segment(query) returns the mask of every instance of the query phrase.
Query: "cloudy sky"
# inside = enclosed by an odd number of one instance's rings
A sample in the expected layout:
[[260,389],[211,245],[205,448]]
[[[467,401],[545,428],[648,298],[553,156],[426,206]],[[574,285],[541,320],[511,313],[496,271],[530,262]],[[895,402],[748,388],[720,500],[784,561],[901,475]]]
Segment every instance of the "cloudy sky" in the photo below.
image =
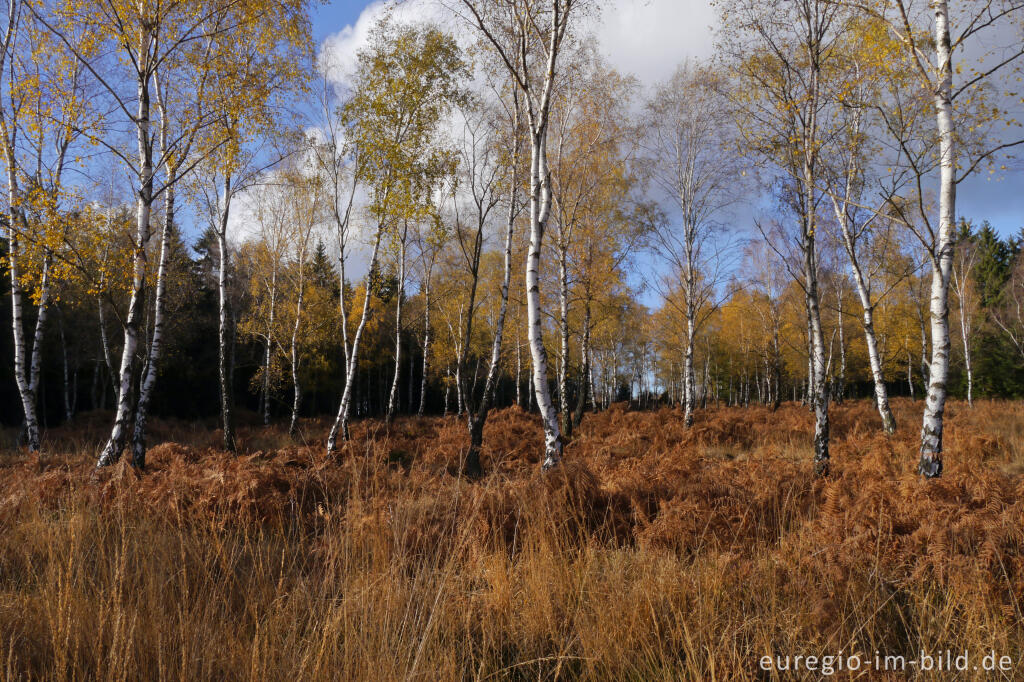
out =
[[[678,63],[688,57],[707,57],[713,52],[715,13],[708,2],[700,0],[606,0],[593,28],[594,34],[608,60],[621,71],[634,75],[647,87],[667,77]],[[1024,225],[1024,168],[998,176],[980,173],[958,188],[958,213],[979,222],[987,218],[1002,234],[1013,234]],[[340,77],[351,69],[358,49],[364,44],[370,27],[385,10],[385,1],[335,0],[330,5],[316,7],[314,19],[314,31],[317,41],[335,56],[335,73]],[[403,0],[396,11],[410,18],[440,18],[442,11],[436,0]],[[750,210],[739,212],[735,219],[739,221],[749,220]]]
[[[708,3],[682,0],[618,0],[605,3],[595,22],[594,32],[606,56],[618,69],[634,74],[647,85],[668,76],[676,64],[688,56],[707,56],[712,52],[714,12]],[[319,42],[328,44],[340,59],[342,72],[353,64],[356,51],[364,44],[370,27],[384,12],[386,3],[382,1],[356,2],[336,2],[332,5],[317,8],[314,20],[315,36]],[[436,0],[406,0],[397,6],[397,14],[410,17],[441,18],[443,10]]]

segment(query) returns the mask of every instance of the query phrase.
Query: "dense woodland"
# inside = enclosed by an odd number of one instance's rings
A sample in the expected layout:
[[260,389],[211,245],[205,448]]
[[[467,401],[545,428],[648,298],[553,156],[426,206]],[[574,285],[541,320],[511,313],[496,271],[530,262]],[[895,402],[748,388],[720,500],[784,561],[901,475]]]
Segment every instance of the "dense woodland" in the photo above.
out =
[[285,422],[299,439],[303,417],[329,415],[334,421],[325,448],[333,452],[355,418],[424,414],[463,414],[472,440],[465,470],[478,473],[480,440],[489,409],[516,404],[543,417],[546,469],[588,414],[627,399],[640,407],[679,405],[689,427],[708,405],[804,403],[815,412],[815,469],[829,471],[829,404],[870,397],[885,431],[895,430],[889,396],[924,399],[920,473],[940,475],[945,400],[1024,397],[1024,233],[997,232],[980,216],[958,214],[956,187],[973,174],[1001,173],[1021,139],[1019,86],[1024,6],[1011,0],[958,2],[790,0],[722,0],[716,57],[680,64],[672,77],[651,90],[609,67],[587,30],[600,16],[600,5],[579,0],[447,0],[445,26],[384,16],[349,74],[335,72],[331,54],[312,45],[306,0],[92,1],[11,0],[2,32],[0,126],[6,175],[3,312],[13,331],[0,337],[2,418],[30,451],[42,448],[44,431],[89,410],[107,410],[112,430],[98,464],[111,464],[129,447],[133,464],[145,466],[147,415],[217,422],[226,450],[234,450],[234,423]]

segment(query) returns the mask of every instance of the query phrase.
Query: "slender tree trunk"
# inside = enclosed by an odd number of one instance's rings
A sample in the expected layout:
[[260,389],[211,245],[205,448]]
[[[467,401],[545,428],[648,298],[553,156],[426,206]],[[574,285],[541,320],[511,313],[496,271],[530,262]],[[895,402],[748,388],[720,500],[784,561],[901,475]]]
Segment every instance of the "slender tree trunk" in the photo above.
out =
[[273,343],[273,335],[276,313],[278,267],[276,262],[272,269],[269,297],[269,319],[267,329],[263,368],[264,372],[262,387],[263,396],[262,403],[262,416],[264,426],[268,426],[270,421],[270,411],[271,367]]
[[953,234],[955,217],[956,173],[957,158],[952,101],[952,57],[948,19],[948,3],[944,0],[937,0],[931,4],[935,15],[936,56],[941,75],[934,97],[939,146],[940,174],[938,241],[933,255],[930,309],[931,319],[932,354],[921,434],[921,454],[918,471],[924,478],[940,477],[943,468],[942,457],[943,416],[947,392],[950,345],[948,323],[948,292],[952,261]]
[[772,351],[773,355],[772,364],[772,375],[775,385],[774,400],[772,406],[772,412],[776,411],[780,406],[782,401],[781,392],[781,353],[779,335],[778,315],[773,313],[772,326]]
[[580,351],[582,364],[579,382],[580,389],[571,422],[574,429],[581,423],[587,400],[590,393],[590,381],[591,369],[589,361],[590,351],[590,339],[591,307],[589,297],[585,304],[583,327],[583,332]]
[[[806,300],[810,337],[811,361],[812,408],[815,414],[814,451],[814,470],[816,475],[823,476],[829,474],[830,464],[829,442],[830,438],[829,403],[825,349],[819,302],[818,269],[816,247],[816,218],[814,209],[815,177],[815,159],[816,121],[812,120],[810,126],[809,141],[805,145],[803,168],[803,213],[804,227],[801,243],[803,253]],[[816,101],[818,71],[814,69],[812,76],[812,99]]]
[[[871,300],[870,285],[862,269],[855,246],[854,235],[850,225],[850,217],[848,212],[840,209],[839,205],[834,199],[833,204],[842,233],[843,241],[850,263],[855,287],[863,310],[862,325],[864,332],[874,387],[877,408],[881,417],[884,433],[893,434],[896,429],[896,423],[890,407],[882,370],[882,364],[873,323],[873,315],[876,302]],[[845,346],[841,336],[840,342],[843,359],[843,375],[845,380]],[[840,306],[840,321],[842,318],[842,297],[840,292],[839,300]],[[848,196],[852,191],[849,182],[846,191]],[[911,397],[913,392],[911,383]]]
[[[153,177],[152,144],[150,137],[150,95],[148,78],[140,75],[148,71],[148,65],[142,64],[137,86],[139,103],[136,121],[137,143],[140,165],[135,238],[133,246],[132,284],[127,316],[124,323],[124,340],[119,374],[117,403],[114,426],[97,463],[98,467],[114,464],[120,457],[124,449],[128,435],[129,422],[133,415],[132,402],[132,378],[135,354],[138,346],[139,323],[142,316],[145,298],[145,278],[147,266],[146,247],[150,237],[151,227],[150,222],[153,198]],[[151,35],[148,30],[142,30],[140,55],[149,55]]]
[[907,353],[907,377],[908,389],[911,399],[914,399],[915,395],[912,372],[912,356],[909,348],[909,344],[908,342]]
[[965,311],[961,295],[960,316],[961,335],[963,343],[965,366],[967,377],[967,399],[969,407],[973,407],[973,379],[972,364],[970,346],[970,324],[968,315]]
[[863,324],[870,366],[875,389],[876,405],[882,420],[883,430],[888,434],[895,433],[896,423],[890,407],[882,370],[882,365],[873,324],[873,306],[864,305]]
[[[515,218],[518,214],[518,173],[520,150],[520,104],[518,96],[514,96],[512,127],[513,144],[504,248],[503,274],[499,309],[483,393],[474,413],[471,408],[467,410],[470,446],[465,463],[465,470],[468,475],[479,475],[482,471],[480,452],[484,427],[497,384],[500,365],[500,359],[507,314],[512,271],[512,258]],[[471,315],[476,292],[476,273],[477,263],[474,269],[474,279],[470,296]],[[477,255],[481,244],[482,224],[478,229]],[[470,337],[471,319],[467,327],[467,344]]]
[[522,408],[521,389],[521,383],[522,361],[521,350],[520,333],[517,325],[516,336],[516,358],[515,401],[517,406]]
[[688,304],[686,345],[684,351],[684,424],[687,429],[693,425],[695,402],[695,375],[693,362],[694,320]]
[[812,328],[813,356],[813,407],[815,415],[814,453],[814,468],[817,475],[827,475],[829,471],[829,435],[830,428],[828,410],[829,397],[826,376],[824,340],[818,304],[817,275],[812,246],[805,258],[808,277],[808,299]]
[[345,440],[349,438],[348,427],[349,410],[355,382],[357,377],[356,369],[358,362],[359,345],[369,316],[372,291],[373,274],[377,265],[378,254],[383,230],[383,226],[378,225],[376,233],[365,284],[365,294],[360,321],[353,338],[351,350],[346,369],[346,380],[338,412],[327,439],[326,448],[328,454],[332,454],[335,450],[339,431]]
[[425,410],[428,381],[429,355],[431,339],[430,304],[430,278],[428,274],[425,280],[424,287],[424,327],[422,368],[420,397],[417,415],[423,416]]
[[835,394],[835,399],[837,403],[842,404],[845,394],[846,367],[847,361],[844,330],[843,307],[843,302],[842,289],[838,294],[837,304],[838,320],[838,331],[840,358],[839,374]]
[[18,199],[13,171],[9,166],[9,207],[8,218],[10,227],[7,258],[11,285],[12,320],[14,343],[14,359],[15,379],[22,405],[24,433],[29,451],[38,452],[41,442],[37,402],[41,356],[41,347],[50,291],[49,276],[49,255],[44,257],[39,300],[31,354],[26,349],[23,318],[23,292],[20,280],[20,241],[17,234],[17,224],[26,227],[21,209],[16,208]]
[[345,291],[345,255],[343,250],[339,260],[339,307],[344,358],[346,373],[350,359],[350,349],[348,339],[347,313]]
[[447,365],[445,373],[445,382],[444,407],[443,416],[448,416],[450,409],[450,398],[451,376],[450,366]]
[[232,371],[230,367],[229,348],[230,336],[234,331],[231,325],[229,306],[227,274],[228,266],[228,248],[226,236],[232,194],[231,176],[225,178],[224,201],[217,233],[219,255],[218,272],[219,318],[218,353],[219,385],[221,404],[221,418],[223,430],[223,447],[229,452],[234,452],[236,448],[234,429]]
[[873,322],[874,304],[871,300],[866,281],[862,275],[859,265],[853,264],[854,280],[864,313],[862,320],[870,367],[875,391],[876,405],[882,420],[883,430],[888,434],[894,433],[896,429],[896,423],[890,407],[882,369],[882,363]]
[[546,120],[540,128],[534,127],[531,137],[530,213],[531,219],[530,242],[527,256],[525,285],[527,297],[528,319],[528,337],[532,359],[534,392],[543,422],[545,434],[545,452],[542,468],[546,470],[558,465],[561,459],[563,446],[558,420],[558,415],[551,397],[548,384],[548,361],[543,342],[540,294],[539,288],[540,274],[540,260],[543,236],[550,210],[550,176],[547,164]]
[[[170,229],[174,219],[175,203],[174,187],[168,187],[165,197],[165,213],[161,232],[160,253],[154,301],[154,313],[153,334],[143,373],[143,378],[136,407],[132,444],[133,465],[140,469],[145,468],[146,442],[146,422],[157,374],[157,368],[162,345],[164,310],[164,303],[169,255],[169,241]],[[168,170],[168,176],[172,179],[175,174],[175,170]]]
[[462,366],[462,362],[457,362],[455,373],[457,415],[461,417],[464,413],[465,403]]
[[559,402],[561,417],[561,429],[563,440],[570,440],[573,429],[572,412],[568,388],[568,374],[570,361],[569,332],[568,316],[569,312],[569,293],[567,259],[567,246],[559,243],[558,248],[559,335],[560,344],[559,361],[557,371]]
[[298,433],[298,423],[302,394],[299,372],[300,359],[298,350],[302,311],[304,300],[304,275],[305,247],[303,244],[299,265],[299,272],[298,293],[295,314],[295,318],[290,345],[290,355],[293,386],[293,402],[288,434],[294,439]]
[[[97,297],[101,346],[104,361],[107,371],[107,375],[109,379],[114,401],[117,401],[118,388],[116,382],[112,354],[106,328],[102,294]],[[101,288],[103,285],[103,279],[101,276]],[[104,396],[105,396],[106,392],[104,388]],[[105,405],[105,397],[103,402]]]
[[[36,332],[30,358],[26,358],[26,352],[23,319],[23,292],[20,279],[20,240],[18,234],[19,229],[29,230],[24,210],[21,206],[21,193],[18,185],[16,153],[14,147],[14,133],[8,134],[5,119],[3,144],[8,180],[8,218],[9,236],[7,258],[11,287],[12,316],[15,380],[22,405],[24,433],[29,451],[39,451],[41,438],[38,417],[37,395],[38,377],[33,368],[41,352],[40,346],[49,292],[48,272],[49,268],[49,252],[44,258],[41,288],[41,299],[37,308]],[[13,43],[16,31],[13,25],[7,28],[7,42],[4,52],[6,57],[6,48]]]
[[397,408],[398,389],[400,376],[402,316],[405,281],[406,253],[406,243],[408,228],[407,223],[403,229],[400,241],[399,291],[397,297],[395,319],[396,326],[395,335],[394,374],[389,396],[386,417],[389,422],[393,417]]

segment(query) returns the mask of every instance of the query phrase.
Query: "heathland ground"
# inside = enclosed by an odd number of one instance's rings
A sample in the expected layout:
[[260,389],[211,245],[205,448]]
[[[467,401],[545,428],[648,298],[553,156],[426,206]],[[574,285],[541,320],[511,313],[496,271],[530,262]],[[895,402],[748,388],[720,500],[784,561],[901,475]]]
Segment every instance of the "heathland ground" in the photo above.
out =
[[[759,665],[762,657],[897,654],[912,660],[922,651],[969,651],[973,667],[990,650],[1014,660],[1011,672],[964,671],[958,679],[1011,679],[1024,673],[1024,402],[952,403],[947,410],[945,474],[928,482],[915,475],[922,403],[899,398],[893,403],[900,430],[887,438],[869,401],[833,405],[832,476],[823,480],[811,476],[813,415],[801,405],[700,410],[688,431],[679,410],[639,411],[622,404],[585,417],[558,470],[541,473],[542,430],[538,419],[515,408],[496,411],[486,423],[483,479],[471,481],[454,476],[468,441],[464,422],[455,416],[356,422],[350,441],[330,460],[324,456],[325,421],[303,422],[298,445],[278,426],[242,425],[237,456],[220,451],[212,425],[156,420],[145,473],[123,465],[93,471],[111,415],[93,412],[48,433],[41,456],[6,450],[0,457],[0,670],[6,679],[615,679],[700,680],[775,679]],[[949,678],[908,668],[888,673],[836,671],[838,679]],[[821,679],[820,670],[782,673],[782,679]]]

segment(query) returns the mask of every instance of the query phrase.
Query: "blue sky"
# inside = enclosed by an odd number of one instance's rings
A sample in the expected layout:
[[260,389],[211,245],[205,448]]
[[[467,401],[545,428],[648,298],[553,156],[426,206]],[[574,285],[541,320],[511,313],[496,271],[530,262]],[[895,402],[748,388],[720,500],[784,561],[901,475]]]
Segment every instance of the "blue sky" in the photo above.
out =
[[[670,76],[676,65],[687,58],[709,58],[714,52],[715,11],[709,3],[698,0],[603,0],[599,22],[595,22],[592,31],[609,63],[620,71],[635,75],[645,89]],[[1024,225],[1024,164],[1018,161],[1015,169],[992,176],[982,169],[958,187],[957,214],[973,221],[976,225],[987,219],[1002,236],[1016,235]],[[328,44],[338,64],[337,75],[354,67],[356,51],[363,45],[370,27],[381,14],[385,0],[335,0],[330,4],[315,6],[313,12],[313,33],[318,45]],[[760,239],[753,227],[755,216],[762,216],[771,203],[758,190],[752,190],[748,201],[737,203],[722,221],[732,225],[742,238]],[[436,0],[402,0],[401,15],[408,18],[439,18]],[[661,300],[653,288],[645,287],[640,294],[641,303],[657,308]],[[662,268],[646,254],[639,258],[639,270],[655,274]],[[350,275],[357,276],[366,257],[356,247]],[[635,273],[630,278],[637,287],[643,277]]]
[[313,11],[313,26],[314,38],[319,44],[327,37],[340,31],[346,26],[354,25],[362,11],[371,3],[352,0],[336,0],[327,5],[315,5]]
[[[648,86],[668,76],[677,63],[687,57],[707,57],[712,53],[714,12],[709,4],[695,0],[618,0],[603,3],[601,20],[595,28],[595,34],[610,62],[622,71],[632,73]],[[1002,235],[1016,234],[1024,224],[1024,165],[1018,160],[1017,169],[993,176],[982,170],[958,187],[958,214],[980,223],[987,218]],[[342,51],[354,56],[366,28],[380,12],[382,1],[335,0],[329,4],[314,7],[313,20],[314,37],[319,45],[328,39]],[[409,0],[403,4],[413,13],[431,13],[429,0]],[[750,221],[751,209],[736,216],[737,221]]]

